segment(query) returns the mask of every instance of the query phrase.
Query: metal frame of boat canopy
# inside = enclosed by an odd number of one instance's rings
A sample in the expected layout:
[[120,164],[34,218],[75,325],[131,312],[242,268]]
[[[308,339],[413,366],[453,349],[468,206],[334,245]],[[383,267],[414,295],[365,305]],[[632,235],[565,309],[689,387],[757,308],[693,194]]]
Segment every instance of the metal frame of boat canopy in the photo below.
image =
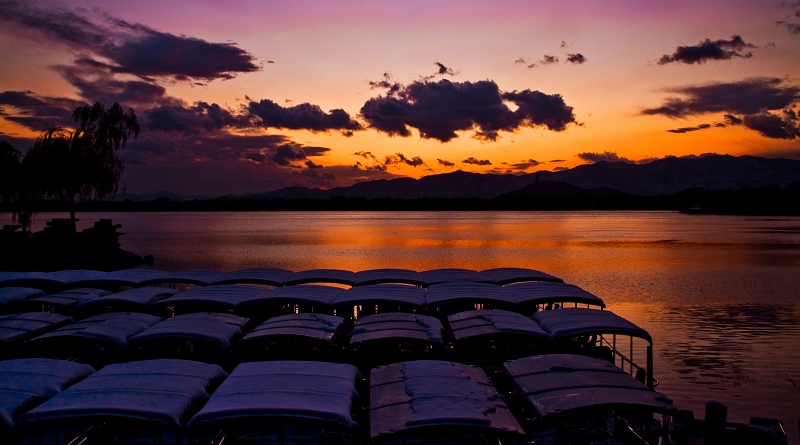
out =
[[37,310],[44,312],[51,312],[62,313],[68,315],[72,315],[79,304],[99,298],[110,293],[106,290],[93,288],[76,288],[55,293],[36,297],[17,302],[15,306],[21,310],[33,312]]
[[[632,416],[645,420],[652,419],[652,414],[672,415],[678,411],[669,398],[640,382],[614,365],[602,359],[570,354],[549,354],[524,358],[504,363],[504,370],[535,413],[540,427],[549,428],[547,421],[552,418],[560,419],[558,423],[563,423],[566,415],[572,423],[576,420],[589,421],[594,415],[605,416],[608,409],[621,418]],[[626,420],[623,424],[615,425],[614,429],[621,427],[622,431],[614,431],[614,435],[649,433],[650,431],[634,431]],[[533,433],[537,427],[528,424],[528,431]],[[662,435],[667,434],[666,426],[668,422],[664,421]]]
[[356,319],[360,317],[389,312],[418,312],[422,310],[425,304],[425,298],[426,292],[424,288],[398,284],[378,284],[355,287],[339,293],[331,304],[336,314],[348,318]]
[[457,281],[432,285],[427,289],[426,298],[426,304],[430,313],[435,313],[445,315],[476,309],[503,309],[510,310],[515,308],[516,302],[513,297],[506,294],[502,286],[475,281]]
[[[549,333],[553,342],[560,342],[578,339],[580,337],[590,337],[587,344],[594,347],[606,345],[610,350],[615,364],[616,356],[620,357],[620,368],[624,371],[626,361],[628,365],[628,373],[641,378],[639,371],[645,371],[643,383],[653,389],[658,383],[653,374],[653,339],[647,331],[637,326],[633,323],[609,311],[580,308],[563,308],[556,310],[544,311],[535,313],[531,318]],[[642,368],[633,361],[634,349],[634,337],[647,341],[646,358],[646,369]],[[630,347],[628,357],[617,347],[617,335],[622,335],[630,337]],[[611,334],[611,341],[605,336]]]
[[480,362],[505,360],[534,354],[546,349],[550,340],[550,335],[541,328],[535,321],[519,313],[496,309],[461,312],[447,316],[453,337],[453,352],[465,360],[469,357]]
[[160,318],[149,314],[125,312],[115,312],[90,317],[62,327],[31,339],[25,342],[27,352],[35,356],[64,359],[72,361],[100,360],[100,364],[118,358],[124,354],[129,338],[160,322]]
[[242,336],[250,323],[249,319],[232,314],[216,313],[194,313],[169,318],[153,326],[130,338],[128,342],[128,349],[131,355],[152,358],[184,358],[193,360],[213,362],[225,362],[231,349],[232,344]]
[[276,355],[283,356],[314,358],[315,355],[326,355],[334,352],[335,347],[334,343],[340,334],[345,320],[341,317],[324,314],[312,313],[297,313],[284,315],[272,318],[262,323],[247,334],[235,346],[236,354],[245,359],[259,360],[268,357],[274,359]]
[[136,288],[104,295],[99,298],[79,303],[76,309],[80,312],[93,315],[114,312],[141,312],[146,313],[152,311],[151,305],[156,302],[163,300],[176,294],[178,290],[156,287],[145,287],[141,288]]
[[324,440],[339,435],[352,436],[358,425],[353,419],[354,403],[360,397],[355,385],[362,376],[354,366],[345,364],[310,361],[270,361],[244,363],[236,367],[222,384],[217,388],[203,408],[187,424],[187,428],[197,437],[218,437],[213,443],[222,443],[228,435],[274,435],[276,444],[293,443],[291,435],[307,428],[316,431],[316,440],[310,438],[309,443],[331,443]]
[[401,361],[435,357],[439,354],[444,352],[444,344],[442,335],[443,327],[441,321],[434,317],[416,314],[394,312],[372,315],[358,319],[353,329],[348,349],[359,368],[365,371],[374,366]]
[[165,433],[175,434],[178,444],[185,435],[185,422],[189,420],[197,408],[209,399],[209,393],[228,376],[219,366],[183,360],[162,359],[133,362],[109,365],[49,399],[41,405],[20,416],[16,423],[22,433],[41,440],[44,435],[55,434],[56,443],[75,440],[79,443],[94,438],[103,443],[108,434],[133,435],[137,437],[152,437],[155,443]]
[[15,314],[0,316],[0,351],[4,354],[13,353],[12,349],[18,346],[26,340],[46,333],[74,322],[71,317],[61,314],[45,312],[28,312]]
[[260,287],[248,285],[212,285],[204,287],[199,287],[183,292],[178,293],[170,297],[151,304],[154,310],[162,310],[166,315],[187,314],[195,312],[224,312],[233,313],[242,302],[264,298],[269,291]]
[[338,295],[345,291],[341,288],[330,286],[312,284],[282,287],[267,290],[255,297],[249,298],[238,303],[235,311],[256,320],[262,320],[266,317],[300,312],[327,313],[331,312],[330,306]]
[[370,443],[400,442],[405,443],[406,439],[423,438],[430,435],[437,435],[445,439],[458,436],[483,434],[493,438],[524,438],[524,432],[484,372],[479,368],[458,363],[429,360],[423,360],[392,364],[372,369],[370,379]]
[[577,286],[561,282],[537,281],[503,285],[503,292],[508,295],[514,300],[519,310],[527,314],[531,314],[538,311],[569,307],[568,303],[576,308],[580,304],[587,307],[596,306],[602,309],[605,308],[605,303],[597,296]]

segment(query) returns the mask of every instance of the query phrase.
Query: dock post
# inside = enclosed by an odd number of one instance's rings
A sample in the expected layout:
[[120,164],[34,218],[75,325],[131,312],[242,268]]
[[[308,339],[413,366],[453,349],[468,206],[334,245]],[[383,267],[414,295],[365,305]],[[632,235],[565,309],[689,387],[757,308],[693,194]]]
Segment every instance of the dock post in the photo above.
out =
[[723,404],[716,401],[710,400],[706,402],[705,409],[704,444],[705,445],[724,445],[726,442],[725,437],[727,422],[727,407]]

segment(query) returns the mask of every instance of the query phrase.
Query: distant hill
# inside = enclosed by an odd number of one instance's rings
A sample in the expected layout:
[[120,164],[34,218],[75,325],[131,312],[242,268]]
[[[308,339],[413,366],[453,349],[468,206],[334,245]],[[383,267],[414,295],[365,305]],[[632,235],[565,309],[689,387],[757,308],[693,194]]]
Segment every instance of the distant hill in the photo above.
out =
[[675,193],[692,188],[712,190],[751,188],[775,185],[782,187],[794,182],[800,182],[800,161],[784,159],[772,159],[749,156],[736,157],[725,155],[715,155],[698,158],[668,158],[645,164],[636,164],[600,162],[580,166],[561,172],[540,172],[540,180],[560,181],[589,189],[606,187],[630,194],[646,196],[655,196]]
[[476,198],[487,199],[519,189],[537,180],[535,174],[521,175],[508,175],[482,174],[457,171],[450,173],[426,176],[419,179],[401,178],[390,180],[379,180],[359,183],[349,187],[343,187],[326,190],[291,187],[261,194],[247,195],[247,199],[329,199],[333,197],[379,199],[385,198],[402,199],[413,199],[428,198],[451,199]]
[[[291,187],[266,193],[254,194],[241,197],[248,199],[329,199],[333,197],[379,199],[387,198],[396,199],[463,199],[470,198],[489,199],[519,191],[537,182],[563,183],[589,190],[581,193],[606,193],[617,191],[632,195],[653,196],[672,194],[691,188],[715,190],[751,188],[775,185],[782,187],[795,182],[800,182],[800,160],[772,159],[749,156],[736,157],[725,155],[714,155],[697,158],[668,158],[645,164],[638,164],[599,162],[580,166],[561,172],[544,171],[521,175],[482,174],[459,171],[443,174],[427,176],[419,179],[407,178],[373,181],[327,190]],[[526,193],[569,193],[563,185],[548,185],[530,189]]]

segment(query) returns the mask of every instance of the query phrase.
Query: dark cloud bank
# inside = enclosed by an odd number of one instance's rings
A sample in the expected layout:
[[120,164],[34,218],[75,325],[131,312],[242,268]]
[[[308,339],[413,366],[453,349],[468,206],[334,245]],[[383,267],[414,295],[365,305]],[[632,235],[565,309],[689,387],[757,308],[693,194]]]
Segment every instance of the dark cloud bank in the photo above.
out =
[[[543,127],[555,131],[563,131],[568,124],[576,122],[572,107],[567,106],[560,95],[552,95],[530,90],[502,92],[493,81],[463,82],[452,82],[444,79],[436,82],[420,81],[405,85],[383,81],[372,84],[389,89],[386,94],[368,100],[360,110],[361,115],[371,128],[390,135],[406,137],[411,136],[411,128],[418,129],[421,137],[446,142],[458,137],[457,132],[475,130],[473,137],[486,141],[498,140],[500,131],[513,132],[522,127]],[[506,101],[514,103],[518,108],[513,111],[506,105]]]
[[[38,132],[56,126],[69,126],[73,109],[95,101],[109,106],[115,102],[136,110],[143,130],[138,140],[130,142],[123,155],[129,167],[126,177],[140,183],[155,180],[146,168],[163,173],[171,167],[175,177],[194,177],[205,184],[226,180],[242,189],[247,181],[276,187],[296,183],[298,175],[318,185],[341,179],[356,181],[392,176],[386,170],[397,165],[429,168],[422,158],[399,153],[352,166],[324,167],[310,158],[326,155],[331,149],[301,144],[284,135],[263,135],[263,129],[307,130],[314,132],[338,131],[347,136],[370,128],[393,136],[409,137],[413,128],[424,138],[448,142],[461,131],[473,131],[475,139],[497,141],[500,131],[513,132],[524,127],[541,127],[560,132],[576,121],[573,112],[560,95],[528,90],[504,92],[492,81],[458,82],[435,78],[456,75],[457,70],[435,61],[436,72],[406,86],[392,80],[390,75],[369,85],[387,90],[364,104],[358,118],[341,109],[325,110],[311,103],[283,106],[267,99],[246,101],[235,109],[222,104],[201,102],[190,104],[168,94],[165,86],[178,81],[199,84],[228,79],[261,69],[255,56],[233,43],[218,43],[188,36],[178,36],[100,13],[60,8],[47,9],[18,0],[0,0],[0,30],[75,54],[72,63],[51,67],[75,88],[78,99],[43,96],[30,91],[0,91],[0,117]],[[212,165],[218,165],[220,180],[203,177],[213,171]],[[488,161],[471,158],[462,162],[488,166]],[[31,142],[3,134],[4,139],[24,144]],[[437,160],[440,166],[453,166],[448,160]],[[515,104],[513,112],[505,103]],[[271,177],[267,182],[258,175]]]
[[795,108],[800,98],[800,86],[789,84],[780,78],[752,78],[736,82],[718,83],[696,86],[689,86],[674,89],[670,91],[681,96],[669,98],[659,107],[642,110],[643,115],[660,115],[672,118],[684,118],[712,113],[724,113],[725,121],[691,127],[683,127],[667,131],[675,133],[685,133],[713,128],[721,128],[729,126],[741,126],[756,131],[764,137],[776,139],[792,139],[800,137],[799,119]]
[[661,57],[657,63],[661,65],[672,63],[699,64],[709,61],[718,60],[729,60],[735,57],[742,58],[748,58],[752,57],[752,52],[742,53],[742,50],[749,48],[756,48],[756,46],[745,42],[740,35],[733,35],[730,40],[724,40],[722,39],[713,41],[709,39],[703,41],[696,45],[686,46],[679,46],[673,54],[666,54]]

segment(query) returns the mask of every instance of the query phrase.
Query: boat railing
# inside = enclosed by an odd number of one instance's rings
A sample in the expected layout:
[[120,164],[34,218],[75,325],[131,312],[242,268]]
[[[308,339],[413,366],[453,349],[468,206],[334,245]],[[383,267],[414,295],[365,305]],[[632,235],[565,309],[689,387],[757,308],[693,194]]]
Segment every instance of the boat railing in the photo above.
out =
[[[645,368],[633,362],[633,337],[630,337],[630,349],[629,356],[627,356],[617,348],[617,334],[612,334],[612,341],[610,341],[603,335],[598,336],[598,343],[602,346],[604,343],[611,351],[614,364],[617,365],[617,358],[619,358],[619,368],[625,372],[627,362],[627,372],[643,383],[647,384],[648,380],[652,382],[652,389],[659,385],[659,381],[652,376],[652,369]],[[652,346],[648,346],[648,349],[651,350]]]

